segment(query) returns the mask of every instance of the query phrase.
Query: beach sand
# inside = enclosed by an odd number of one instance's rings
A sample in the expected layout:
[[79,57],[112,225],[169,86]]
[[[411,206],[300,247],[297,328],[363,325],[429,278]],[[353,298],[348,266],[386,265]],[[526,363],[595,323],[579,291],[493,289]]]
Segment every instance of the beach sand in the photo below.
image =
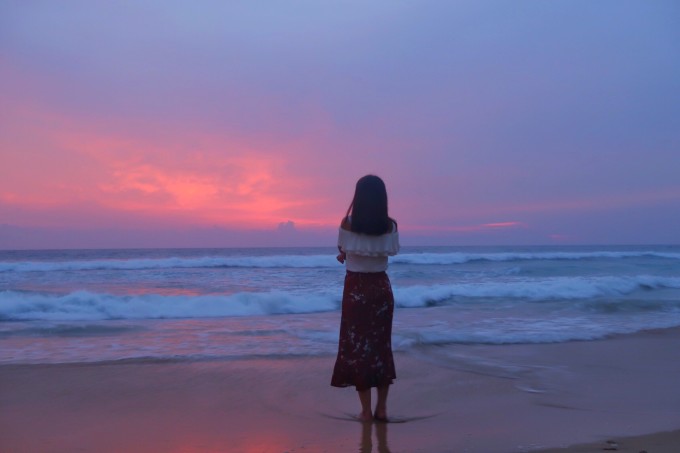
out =
[[680,444],[680,430],[670,432],[666,432],[630,437],[623,437],[563,448],[541,450],[539,453],[603,453],[610,452],[639,453],[643,452],[652,453],[678,453]]
[[[0,365],[0,452],[347,452],[356,451],[500,453],[530,451],[602,452],[607,440],[618,442],[619,451],[680,452],[680,359],[680,328],[616,337],[600,341],[534,345],[466,345],[430,346],[395,355],[398,378],[391,390],[389,412],[399,423],[363,425],[350,418],[359,411],[355,390],[330,388],[329,383],[334,357],[201,362],[122,363],[58,365]],[[591,441],[591,445],[554,450]]]

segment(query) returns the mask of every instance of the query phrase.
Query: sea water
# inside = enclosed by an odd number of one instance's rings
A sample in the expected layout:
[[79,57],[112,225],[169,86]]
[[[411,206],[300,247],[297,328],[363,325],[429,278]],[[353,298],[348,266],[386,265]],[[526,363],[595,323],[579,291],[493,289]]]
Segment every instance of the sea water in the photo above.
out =
[[[334,248],[185,249],[0,251],[0,364],[176,360],[237,360],[335,355],[337,345],[344,267],[336,261]],[[680,326],[680,246],[590,246],[574,247],[404,247],[398,256],[390,258],[389,271],[395,294],[393,348],[400,352],[437,345],[544,343],[593,340],[645,330]]]

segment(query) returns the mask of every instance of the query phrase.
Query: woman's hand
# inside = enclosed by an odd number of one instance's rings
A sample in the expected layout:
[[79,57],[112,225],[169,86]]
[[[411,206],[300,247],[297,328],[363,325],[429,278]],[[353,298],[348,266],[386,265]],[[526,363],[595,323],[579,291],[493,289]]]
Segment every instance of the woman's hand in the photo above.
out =
[[338,248],[338,249],[340,253],[336,256],[336,259],[343,265],[346,259],[346,254],[339,245]]

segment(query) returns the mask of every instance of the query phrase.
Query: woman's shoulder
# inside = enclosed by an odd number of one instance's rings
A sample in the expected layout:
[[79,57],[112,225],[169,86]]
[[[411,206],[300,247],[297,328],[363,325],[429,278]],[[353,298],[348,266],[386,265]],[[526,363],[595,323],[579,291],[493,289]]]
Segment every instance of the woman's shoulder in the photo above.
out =
[[359,233],[351,231],[351,220],[347,223],[343,220],[339,229],[338,244],[341,248],[341,250],[349,254],[377,257],[393,256],[397,254],[399,250],[399,236],[396,227],[396,223],[393,223],[389,232],[379,235],[371,235]]

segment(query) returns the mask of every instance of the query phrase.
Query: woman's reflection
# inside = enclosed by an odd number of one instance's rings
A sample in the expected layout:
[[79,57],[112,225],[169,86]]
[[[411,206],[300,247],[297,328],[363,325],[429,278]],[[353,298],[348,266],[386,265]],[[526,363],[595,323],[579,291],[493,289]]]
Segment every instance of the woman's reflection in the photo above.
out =
[[372,428],[374,428],[377,442],[377,453],[390,453],[387,440],[387,423],[381,422],[363,422],[361,424],[362,428],[360,446],[360,453],[373,453],[372,432]]

